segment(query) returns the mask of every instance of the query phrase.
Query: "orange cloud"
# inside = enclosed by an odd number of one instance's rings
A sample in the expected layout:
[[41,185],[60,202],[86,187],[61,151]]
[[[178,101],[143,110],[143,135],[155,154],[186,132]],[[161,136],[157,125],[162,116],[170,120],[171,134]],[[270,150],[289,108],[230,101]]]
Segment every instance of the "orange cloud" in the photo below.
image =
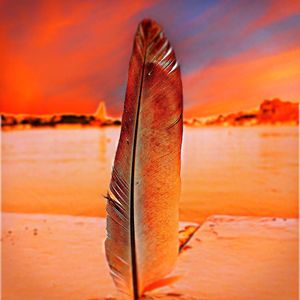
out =
[[296,12],[300,13],[300,1],[298,0],[287,0],[285,1],[273,1],[269,4],[266,12],[254,22],[249,26],[248,30],[254,30],[258,28],[262,28],[267,26],[275,22],[277,22],[289,16],[298,13]]
[[185,90],[187,91],[185,96],[191,100],[186,110],[186,115],[190,117],[195,115],[200,116],[223,113],[242,110],[246,108],[255,108],[264,99],[278,97],[284,99],[295,100],[299,100],[300,90],[300,70],[298,66],[300,65],[300,46],[277,54],[257,57],[253,51],[246,53],[222,63],[210,66],[201,71],[196,71],[184,79]]
[[[97,107],[99,100],[109,101],[109,97],[114,91],[126,78],[129,55],[131,50],[131,40],[136,27],[135,23],[131,23],[131,17],[153,4],[145,1],[123,1],[121,6],[113,3],[93,1],[74,1],[70,2],[56,1],[39,1],[37,7],[31,9],[36,12],[31,14],[28,8],[14,10],[14,16],[1,21],[0,29],[3,33],[0,44],[5,45],[5,51],[0,58],[2,69],[0,84],[1,111],[10,112],[35,113],[68,112],[93,112]],[[25,25],[21,30],[20,24]],[[126,23],[126,30],[122,29]]]
[[[183,78],[186,109],[187,115],[191,115],[194,111],[199,115],[229,111],[254,106],[264,98],[279,97],[290,100],[296,97],[299,91],[296,85],[299,78],[295,67],[299,60],[293,53],[299,45],[298,39],[299,31],[293,18],[289,21],[288,17],[300,11],[298,0],[270,1],[255,5],[248,1],[242,1],[238,4],[234,1],[228,0],[210,4],[205,2],[203,11],[200,2],[185,6],[178,2],[158,1],[121,1],[116,5],[115,1],[72,1],[42,0],[31,2],[30,6],[24,2],[4,1],[0,2],[0,66],[0,111],[18,113],[44,113],[65,112],[86,113],[95,111],[100,101],[106,101],[109,113],[120,115],[124,96],[127,72],[133,37],[138,21],[145,17],[152,17],[162,22],[181,63]],[[284,24],[265,31],[263,27],[283,20]],[[256,16],[258,10],[262,15]],[[273,70],[276,64],[278,70]]]

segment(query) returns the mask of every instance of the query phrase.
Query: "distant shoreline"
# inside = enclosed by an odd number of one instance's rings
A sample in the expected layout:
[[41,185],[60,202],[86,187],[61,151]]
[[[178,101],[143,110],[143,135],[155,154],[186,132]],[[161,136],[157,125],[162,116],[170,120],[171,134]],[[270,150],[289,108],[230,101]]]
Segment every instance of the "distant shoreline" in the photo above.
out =
[[[259,108],[251,111],[234,113],[223,115],[204,117],[198,118],[196,117],[184,120],[184,125],[191,127],[195,127],[218,126],[222,127],[239,126],[256,126],[265,125],[280,126],[284,125],[295,126],[299,126],[299,103],[284,102],[279,99],[264,100]],[[23,129],[40,128],[44,127],[49,128],[59,128],[67,126],[94,127],[119,126],[121,125],[121,119],[115,118],[107,117],[104,103],[100,103],[98,110],[95,114],[65,114],[43,115],[18,115],[1,113],[1,129]]]
[[[6,132],[13,131],[36,130],[47,130],[51,129],[55,130],[70,129],[70,130],[75,129],[94,129],[113,128],[111,127],[119,128],[122,124],[117,124],[97,125],[99,126],[93,125],[71,124],[64,125],[57,125],[49,126],[51,125],[37,126],[25,125],[5,126],[1,126],[1,131]],[[268,123],[251,125],[247,124],[243,125],[198,125],[194,126],[189,124],[185,120],[184,127],[192,129],[209,128],[245,128],[254,127],[252,128],[259,127],[298,127],[300,124],[292,122],[290,123]]]

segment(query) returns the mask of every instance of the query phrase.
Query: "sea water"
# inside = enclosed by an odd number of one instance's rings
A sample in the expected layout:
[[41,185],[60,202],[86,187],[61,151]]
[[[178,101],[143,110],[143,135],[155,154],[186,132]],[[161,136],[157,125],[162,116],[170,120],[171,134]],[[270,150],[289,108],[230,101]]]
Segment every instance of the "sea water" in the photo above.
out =
[[[296,217],[298,213],[298,127],[287,126],[283,127],[268,126],[264,127],[209,127],[195,128],[185,127],[182,152],[182,190],[180,204],[180,219],[201,222],[208,216],[216,214],[237,215]],[[105,196],[108,189],[113,161],[121,127],[89,128],[71,128],[61,129],[43,129],[11,130],[2,132],[2,210],[8,212],[15,212],[93,216],[105,216]]]

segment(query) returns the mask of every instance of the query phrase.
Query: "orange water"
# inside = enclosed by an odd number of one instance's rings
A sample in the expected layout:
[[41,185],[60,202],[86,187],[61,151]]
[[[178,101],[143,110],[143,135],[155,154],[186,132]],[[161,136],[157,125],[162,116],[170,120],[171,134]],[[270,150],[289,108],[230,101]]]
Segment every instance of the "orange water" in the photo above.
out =
[[[266,216],[297,217],[298,208],[298,127],[238,127],[232,128],[210,127],[208,128],[185,128],[184,135],[182,173],[182,192],[180,212],[181,219],[201,222],[206,217],[213,214],[251,215]],[[40,129],[2,132],[2,149],[3,211],[98,216],[105,216],[105,202],[103,197],[106,193],[109,183],[111,169],[120,129],[119,127],[81,129],[77,128],[59,129]]]

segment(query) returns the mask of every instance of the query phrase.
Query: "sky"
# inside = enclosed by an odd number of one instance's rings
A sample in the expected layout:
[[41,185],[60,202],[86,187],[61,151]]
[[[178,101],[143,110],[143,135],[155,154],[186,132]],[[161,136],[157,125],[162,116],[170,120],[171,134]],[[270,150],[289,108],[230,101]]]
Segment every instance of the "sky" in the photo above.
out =
[[255,108],[265,99],[279,98],[288,101],[300,101],[300,0],[218,0],[178,1],[174,0],[154,1],[132,1],[76,0],[64,1],[48,0],[6,1],[0,0],[0,111],[7,113],[49,114],[56,113],[94,113],[100,101],[105,101],[109,115],[120,116],[122,112],[127,80],[128,67],[135,31],[139,22],[144,18],[152,18],[162,26],[174,49],[182,71],[185,116],[190,117],[226,113]]

